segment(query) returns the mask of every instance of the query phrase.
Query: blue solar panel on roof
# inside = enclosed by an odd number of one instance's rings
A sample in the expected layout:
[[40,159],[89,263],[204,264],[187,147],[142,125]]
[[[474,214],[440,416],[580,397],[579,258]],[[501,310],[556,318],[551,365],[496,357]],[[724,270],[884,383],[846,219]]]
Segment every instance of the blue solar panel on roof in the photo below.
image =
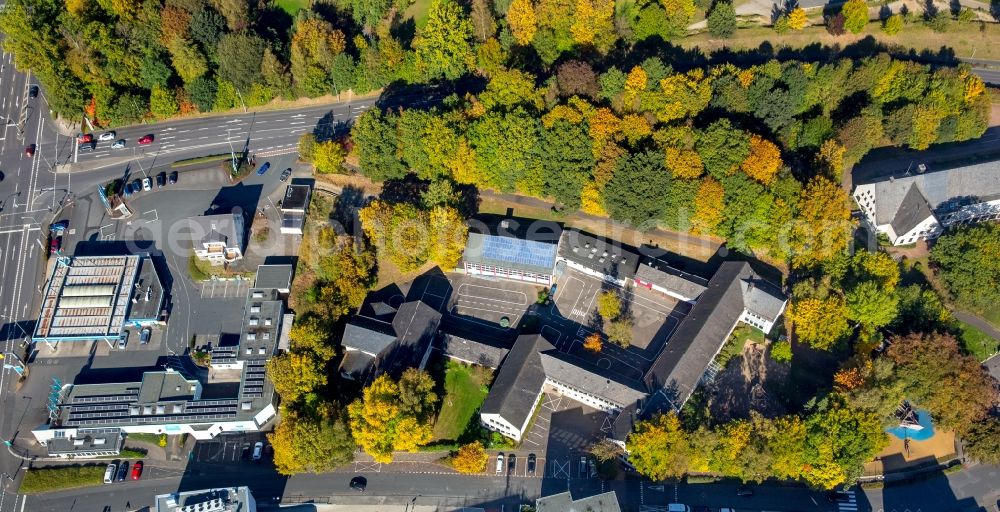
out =
[[489,236],[484,239],[483,255],[507,262],[546,268],[552,267],[555,257],[556,245],[525,240],[508,237]]

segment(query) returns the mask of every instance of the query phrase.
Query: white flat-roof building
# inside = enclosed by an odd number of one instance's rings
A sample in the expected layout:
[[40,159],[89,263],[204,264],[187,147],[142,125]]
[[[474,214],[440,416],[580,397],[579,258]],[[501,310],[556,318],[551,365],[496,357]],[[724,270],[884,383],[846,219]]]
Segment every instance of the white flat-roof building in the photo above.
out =
[[216,488],[157,495],[154,499],[154,512],[257,512],[256,503],[248,486]]

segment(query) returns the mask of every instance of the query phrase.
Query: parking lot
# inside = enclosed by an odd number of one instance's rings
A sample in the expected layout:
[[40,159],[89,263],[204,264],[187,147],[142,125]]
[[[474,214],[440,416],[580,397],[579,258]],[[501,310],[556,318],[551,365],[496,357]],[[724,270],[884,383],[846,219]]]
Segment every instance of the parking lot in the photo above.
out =
[[254,432],[252,433],[228,433],[220,435],[211,440],[197,442],[191,451],[190,460],[194,462],[212,464],[230,464],[234,462],[250,462],[254,444],[261,441],[264,445],[263,454],[271,453],[264,433]]

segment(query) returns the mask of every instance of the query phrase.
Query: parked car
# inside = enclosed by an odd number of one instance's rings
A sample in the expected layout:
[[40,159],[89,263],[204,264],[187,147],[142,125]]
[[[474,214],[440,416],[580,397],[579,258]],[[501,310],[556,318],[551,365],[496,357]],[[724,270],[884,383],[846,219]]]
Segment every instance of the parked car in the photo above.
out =
[[96,147],[96,142],[92,141],[88,142],[85,142],[78,145],[79,152],[80,151],[93,151]]
[[125,480],[128,474],[129,463],[127,461],[123,461],[120,466],[118,471],[117,480],[119,483]]
[[122,188],[122,192],[121,192],[124,197],[130,197],[133,193],[133,189],[131,183],[126,183]]
[[138,461],[134,463],[131,475],[131,480],[139,480],[141,477],[143,469],[143,461]]
[[169,174],[168,181],[169,184],[173,184],[177,183],[178,175],[177,171],[174,171]]
[[257,441],[254,446],[252,456],[252,460],[257,461],[261,460],[263,445],[261,441]]
[[827,493],[826,497],[829,502],[833,503],[846,502],[851,501],[852,496],[851,493],[843,491],[832,491]]
[[112,131],[109,131],[104,133],[100,135],[99,140],[101,141],[105,141],[114,140],[116,136],[116,132]]
[[33,157],[35,153],[36,145],[34,144],[29,144],[25,149],[25,155],[28,157]]
[[496,473],[498,474],[502,473],[504,464],[504,455],[501,453],[497,455],[496,462]]
[[154,135],[152,134],[148,134],[138,139],[137,143],[140,145],[146,145],[151,144],[154,140]]
[[587,458],[586,456],[581,456],[579,464],[579,476],[582,478],[586,478],[588,469]]
[[256,173],[259,177],[260,176],[264,175],[266,173],[270,166],[270,162],[266,162],[263,164],[257,169]]
[[133,193],[138,193],[142,188],[141,180],[137,178],[132,182]]
[[151,178],[147,177],[142,180],[142,187],[144,191],[150,191],[152,188],[152,182]]
[[691,512],[691,508],[686,505],[678,503],[670,503],[667,508],[668,512]]
[[112,144],[111,148],[114,149],[121,149],[125,147],[126,145],[126,141],[125,139],[121,139]]
[[512,473],[515,471],[516,467],[516,454],[511,454],[509,455],[508,460],[508,473]]
[[361,476],[357,476],[352,478],[350,482],[350,488],[358,490],[360,492],[364,492],[366,488],[367,482],[366,478]]
[[151,336],[151,329],[147,327],[141,330],[140,335],[140,344],[144,345],[149,343]]
[[279,178],[280,181],[283,182],[287,180],[291,175],[292,173],[292,169],[290,168],[286,168],[281,174]]
[[736,492],[737,497],[738,496],[745,497],[752,497],[754,494],[753,489],[748,487],[739,487]]
[[62,240],[62,236],[55,236],[51,238],[50,245],[50,254],[55,255],[61,250]]
[[536,454],[532,453],[528,455],[527,464],[527,475],[535,475],[536,469]]
[[124,333],[119,336],[117,346],[119,350],[124,350],[126,347],[128,335],[127,333]]
[[82,134],[79,138],[79,142],[82,143],[88,143],[93,142],[94,138],[93,139],[93,135],[88,133],[89,134]]
[[60,233],[64,231],[68,228],[69,224],[69,220],[62,220],[57,222],[50,224],[50,231],[56,233]]
[[29,98],[33,99],[37,97],[39,93],[39,87],[35,85],[34,85],[29,88]]
[[160,172],[156,177],[156,179],[157,189],[166,185],[166,174],[165,172]]
[[106,470],[104,476],[104,483],[107,484],[113,483],[116,473],[117,466],[113,462],[106,467]]

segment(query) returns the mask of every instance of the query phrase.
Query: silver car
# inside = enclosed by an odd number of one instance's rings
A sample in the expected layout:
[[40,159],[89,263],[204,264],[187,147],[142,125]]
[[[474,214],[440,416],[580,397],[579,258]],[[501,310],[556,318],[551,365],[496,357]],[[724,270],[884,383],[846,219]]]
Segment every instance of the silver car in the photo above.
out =
[[125,147],[126,145],[126,141],[125,139],[121,139],[112,144],[111,148],[114,149],[121,149]]

